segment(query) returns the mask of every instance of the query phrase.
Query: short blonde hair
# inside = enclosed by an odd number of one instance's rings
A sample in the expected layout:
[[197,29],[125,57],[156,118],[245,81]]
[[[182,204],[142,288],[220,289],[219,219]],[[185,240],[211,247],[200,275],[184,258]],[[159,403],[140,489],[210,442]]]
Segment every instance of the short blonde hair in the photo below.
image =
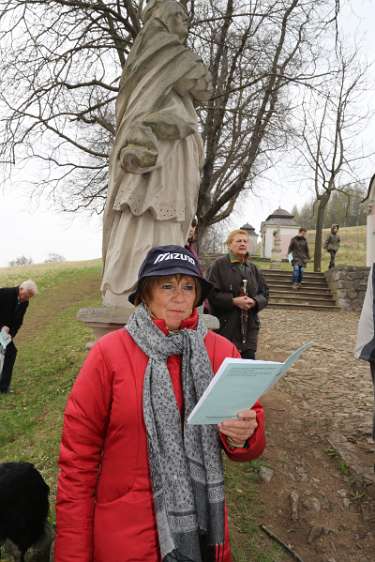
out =
[[237,229],[232,231],[228,234],[228,236],[226,242],[227,246],[229,246],[233,240],[237,235],[245,235],[249,240],[249,234],[246,230],[242,229]]

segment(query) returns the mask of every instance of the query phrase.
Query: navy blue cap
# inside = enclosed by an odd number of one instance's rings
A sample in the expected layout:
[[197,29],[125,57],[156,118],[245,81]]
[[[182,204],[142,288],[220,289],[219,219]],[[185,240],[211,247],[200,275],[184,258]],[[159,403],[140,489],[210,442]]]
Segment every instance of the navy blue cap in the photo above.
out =
[[157,246],[151,249],[146,256],[139,270],[137,285],[135,291],[129,295],[128,300],[133,304],[139,288],[140,281],[146,277],[172,276],[178,274],[199,278],[201,289],[201,296],[198,305],[202,303],[212,288],[212,284],[207,281],[202,275],[198,261],[194,254],[182,246],[172,245],[164,245],[162,246]]

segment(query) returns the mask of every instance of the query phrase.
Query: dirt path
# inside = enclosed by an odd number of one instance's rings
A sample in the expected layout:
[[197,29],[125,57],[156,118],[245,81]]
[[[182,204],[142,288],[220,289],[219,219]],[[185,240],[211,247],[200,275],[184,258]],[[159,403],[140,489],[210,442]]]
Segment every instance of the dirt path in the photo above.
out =
[[[315,344],[279,384],[262,400],[266,408],[268,443],[263,461],[274,472],[270,482],[261,482],[261,495],[265,503],[265,516],[262,522],[269,527],[286,543],[290,543],[304,562],[373,562],[375,558],[375,538],[373,534],[375,519],[375,485],[364,484],[361,473],[374,471],[374,446],[369,437],[372,415],[372,389],[368,365],[353,358],[353,350],[359,314],[341,312],[293,311],[269,309],[262,312],[262,327],[258,355],[258,359],[284,360],[290,352],[307,340],[312,340]],[[351,445],[358,462],[358,471],[353,471],[339,455],[335,443],[340,438]]]

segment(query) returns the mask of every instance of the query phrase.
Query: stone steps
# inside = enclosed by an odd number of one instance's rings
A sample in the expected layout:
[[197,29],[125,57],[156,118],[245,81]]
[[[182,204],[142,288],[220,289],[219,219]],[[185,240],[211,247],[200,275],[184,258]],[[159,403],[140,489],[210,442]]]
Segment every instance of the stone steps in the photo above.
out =
[[[265,272],[276,273],[282,273],[287,274],[291,272],[293,267],[288,265],[288,269],[283,268],[279,269],[275,267],[267,268],[262,268],[259,266],[260,269]],[[323,272],[319,272],[311,271],[305,268],[304,273],[304,274],[313,277],[325,277],[325,273]]]
[[334,310],[337,310],[338,308],[334,301],[320,301],[322,302],[317,301],[313,302],[314,301],[304,300],[299,301],[296,299],[289,299],[291,300],[273,298],[271,295],[268,304],[269,307],[286,307],[290,306],[292,307],[313,308],[315,309],[326,308]]
[[[267,284],[271,285],[276,288],[283,289],[292,289],[292,282],[291,278],[287,281],[274,280],[274,279],[266,277]],[[306,290],[316,290],[323,291],[327,289],[329,291],[328,284],[312,284],[304,280],[301,289]]]
[[327,284],[324,274],[309,272],[304,275],[303,283],[299,289],[293,289],[291,272],[280,270],[264,270],[262,271],[270,290],[269,306],[274,307],[280,307],[303,308],[335,310],[338,308]]
[[[292,290],[292,285],[290,281],[288,284],[278,284],[272,283],[272,287],[273,291],[283,293],[290,293]],[[317,287],[309,285],[302,284],[301,288],[297,290],[299,293],[308,294],[316,292]],[[331,295],[330,289],[326,286],[327,287],[319,287],[320,294],[326,294]],[[268,284],[268,279],[267,282]]]
[[278,301],[291,302],[307,302],[313,304],[319,302],[325,304],[335,304],[335,303],[331,295],[326,295],[310,294],[305,292],[304,294],[296,290],[295,293],[281,293],[277,291],[271,290],[271,296],[272,300],[278,299]]
[[[271,270],[263,270],[262,272],[265,277],[273,281],[291,283],[292,277],[291,272],[275,272]],[[303,278],[304,283],[315,286],[326,286],[327,284],[326,280],[324,275],[317,277],[313,277],[309,275],[304,274],[304,280]]]

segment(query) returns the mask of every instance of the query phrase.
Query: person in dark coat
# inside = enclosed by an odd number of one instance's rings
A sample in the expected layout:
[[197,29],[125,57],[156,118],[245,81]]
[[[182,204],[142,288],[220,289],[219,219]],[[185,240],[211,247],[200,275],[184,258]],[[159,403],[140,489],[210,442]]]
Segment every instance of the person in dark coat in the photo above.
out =
[[18,287],[0,288],[0,330],[10,335],[12,339],[8,344],[5,350],[4,362],[2,371],[0,377],[0,393],[8,393],[10,390],[10,386],[12,375],[17,353],[17,349],[14,343],[14,338],[22,324],[24,316],[30,300],[37,292],[37,285],[30,279],[24,282]]
[[298,232],[298,235],[292,238],[289,245],[288,251],[288,255],[291,254],[292,256],[292,261],[293,271],[292,278],[293,288],[297,289],[301,286],[303,278],[303,272],[305,267],[307,263],[310,259],[309,247],[305,236],[307,232],[305,228],[301,227]]
[[267,305],[269,291],[264,278],[257,268],[249,259],[249,239],[247,231],[239,229],[231,232],[227,238],[228,254],[216,260],[211,267],[208,274],[208,280],[215,286],[208,298],[210,306],[210,312],[218,318],[220,322],[218,333],[225,337],[234,343],[240,352],[242,358],[255,359],[257,340],[260,324],[257,313]]
[[339,225],[334,223],[331,228],[331,231],[324,243],[324,247],[330,255],[330,259],[329,268],[330,269],[335,267],[335,260],[336,254],[339,249],[340,245],[340,236],[338,235]]

